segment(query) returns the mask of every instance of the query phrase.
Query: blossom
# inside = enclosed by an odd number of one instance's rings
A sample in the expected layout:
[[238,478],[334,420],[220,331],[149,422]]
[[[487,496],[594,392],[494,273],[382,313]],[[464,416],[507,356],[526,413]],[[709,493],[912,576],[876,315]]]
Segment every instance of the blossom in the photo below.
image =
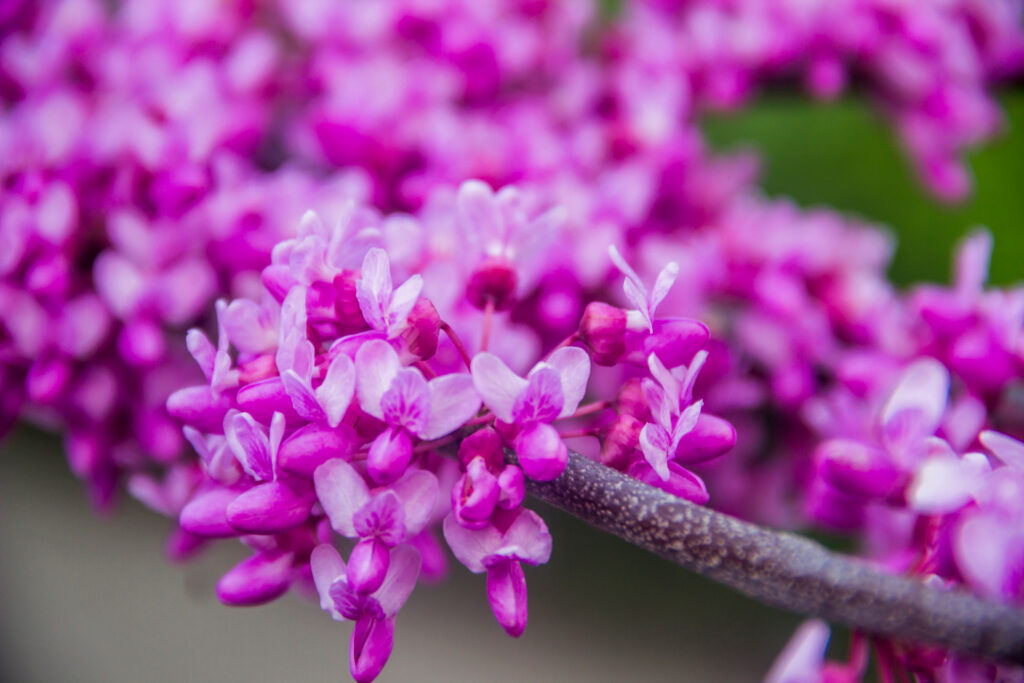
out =
[[378,588],[368,594],[353,590],[348,577],[348,569],[337,551],[328,544],[321,544],[313,550],[310,560],[311,571],[320,599],[321,608],[328,612],[335,620],[348,620],[356,622],[350,648],[350,670],[354,679],[361,682],[374,680],[390,657],[393,644],[395,616],[408,598],[415,585],[420,572],[421,561],[419,553],[409,545],[401,545],[389,551],[388,571]]
[[520,508],[500,517],[496,522],[477,530],[467,529],[450,516],[445,519],[444,526],[445,539],[458,559],[473,573],[487,573],[487,589],[488,599],[495,617],[510,636],[519,637],[525,629],[528,613],[525,577],[520,563],[524,562],[534,566],[548,562],[551,552],[551,538],[546,526],[537,514]]
[[437,439],[457,429],[478,412],[481,402],[470,376],[463,374],[448,374],[427,381],[419,370],[402,366],[394,347],[381,340],[371,340],[362,345],[356,355],[355,363],[359,404],[365,412],[384,422],[387,428],[373,440],[368,456],[368,472],[375,481],[386,483],[396,480],[405,470],[412,455],[412,438]]
[[484,402],[500,421],[518,427],[519,431],[514,440],[514,446],[524,472],[533,479],[544,480],[554,479],[564,470],[568,457],[568,452],[558,433],[550,423],[556,419],[570,415],[575,412],[585,393],[590,371],[590,361],[585,351],[575,347],[567,347],[556,351],[546,360],[534,366],[524,378],[517,375],[496,355],[485,352],[476,355],[471,362],[472,381]]

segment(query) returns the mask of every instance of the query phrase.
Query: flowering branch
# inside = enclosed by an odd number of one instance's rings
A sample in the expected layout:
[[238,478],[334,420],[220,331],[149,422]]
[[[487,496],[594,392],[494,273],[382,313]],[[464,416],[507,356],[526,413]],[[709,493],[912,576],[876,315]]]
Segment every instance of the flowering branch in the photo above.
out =
[[766,529],[681,499],[572,452],[565,470],[555,481],[527,481],[527,491],[538,498],[614,535],[772,606],[800,613],[815,615],[871,633],[929,643],[993,659],[1024,664],[1024,610],[980,599],[961,591],[932,588],[915,579],[883,573],[863,563],[829,551],[817,543],[794,534]]

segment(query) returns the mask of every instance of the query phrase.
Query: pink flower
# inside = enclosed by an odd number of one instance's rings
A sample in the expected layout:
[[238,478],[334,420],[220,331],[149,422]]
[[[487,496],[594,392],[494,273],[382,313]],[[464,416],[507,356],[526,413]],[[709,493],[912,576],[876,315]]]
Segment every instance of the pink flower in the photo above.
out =
[[355,363],[358,399],[362,410],[385,423],[387,428],[373,440],[368,457],[368,472],[375,481],[386,483],[396,480],[406,469],[412,454],[412,437],[433,440],[446,435],[462,426],[480,409],[480,398],[469,375],[461,374],[444,375],[427,381],[419,370],[402,366],[394,347],[382,340],[370,340],[358,349]]
[[524,472],[533,479],[544,480],[554,479],[564,470],[568,457],[568,452],[557,431],[549,424],[556,419],[568,416],[575,412],[585,393],[590,371],[590,361],[585,351],[576,347],[567,347],[555,351],[548,360],[535,365],[525,378],[518,376],[496,355],[485,352],[477,354],[471,362],[472,380],[484,402],[501,422],[515,425],[520,429],[513,443]]
[[525,578],[520,563],[524,562],[534,566],[548,562],[551,552],[551,537],[542,519],[534,512],[520,508],[496,517],[496,522],[481,529],[468,529],[458,523],[454,516],[446,517],[444,524],[445,538],[457,558],[473,573],[487,572],[487,587],[488,599],[496,618],[509,635],[517,637],[524,632],[528,614]]

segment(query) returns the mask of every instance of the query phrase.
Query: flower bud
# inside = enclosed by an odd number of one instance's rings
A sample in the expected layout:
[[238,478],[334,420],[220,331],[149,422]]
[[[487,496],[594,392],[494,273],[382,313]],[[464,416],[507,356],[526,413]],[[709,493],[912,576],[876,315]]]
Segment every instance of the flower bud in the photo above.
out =
[[59,355],[47,355],[35,359],[29,369],[25,381],[26,392],[30,400],[43,404],[49,403],[59,398],[65,390],[71,374],[71,368],[66,358]]
[[556,429],[547,423],[532,423],[525,427],[516,438],[514,446],[521,466],[526,476],[539,481],[547,481],[555,479],[562,473],[568,461],[568,450]]
[[166,352],[166,341],[162,330],[153,322],[146,320],[133,320],[125,325],[118,334],[117,343],[118,352],[123,359],[131,365],[144,366],[155,364],[163,358]]
[[674,459],[683,464],[694,464],[715,458],[725,453],[735,445],[736,439],[736,431],[732,424],[721,418],[705,413],[701,413],[693,429],[681,438]]
[[524,632],[528,617],[527,591],[524,573],[519,562],[514,560],[505,560],[487,568],[487,595],[489,603],[496,619],[509,635],[517,638]]
[[225,395],[215,396],[208,385],[198,385],[177,390],[170,395],[166,402],[166,409],[170,416],[203,432],[218,432],[222,430],[224,418],[231,407],[231,399]]
[[352,589],[361,594],[366,595],[374,592],[381,586],[388,570],[390,559],[389,549],[385,544],[374,538],[360,540],[353,549],[349,559],[347,570],[347,578]]
[[464,439],[460,445],[458,452],[458,457],[463,469],[467,468],[470,462],[478,457],[482,457],[485,461],[489,470],[496,472],[504,465],[504,451],[502,439],[494,428],[486,427],[475,432]]
[[400,478],[407,468],[411,460],[412,452],[411,440],[407,432],[400,428],[389,428],[380,434],[371,444],[367,458],[367,470],[372,479],[379,484],[388,484]]
[[477,456],[470,461],[465,472],[452,489],[452,507],[456,518],[462,526],[472,529],[480,529],[486,526],[498,500],[500,492],[498,480],[488,469],[485,457]]
[[579,326],[579,337],[590,348],[592,360],[599,365],[610,366],[615,365],[626,352],[625,340],[627,317],[626,311],[601,302],[591,302],[585,309]]
[[297,430],[282,443],[278,455],[278,466],[285,471],[307,478],[311,478],[316,468],[323,463],[333,458],[350,459],[360,440],[352,428],[342,422],[335,430],[325,425],[309,424]]
[[638,445],[640,432],[643,427],[643,423],[633,416],[626,414],[619,414],[607,428],[602,440],[599,461],[607,466],[620,470],[625,470],[632,460],[632,456]]
[[360,683],[369,683],[377,677],[389,658],[393,647],[394,633],[394,617],[375,616],[363,617],[357,621],[350,642],[350,672],[354,680]]
[[240,533],[269,535],[283,532],[302,524],[308,517],[314,501],[312,491],[305,482],[294,482],[272,481],[254,486],[240,495],[228,505],[225,511],[226,520],[231,527]]
[[422,360],[430,359],[436,353],[440,331],[440,317],[432,302],[424,297],[420,297],[416,302],[406,321],[406,326],[401,335],[412,354]]
[[289,588],[292,576],[292,558],[290,554],[285,554],[274,557],[260,553],[244,560],[223,576],[217,585],[217,596],[224,604],[243,606],[263,604],[280,596]]
[[485,308],[488,302],[492,302],[496,311],[501,311],[510,309],[516,301],[516,290],[518,277],[511,263],[507,259],[496,257],[491,257],[479,264],[469,277],[466,292],[467,298],[473,305],[481,310]]

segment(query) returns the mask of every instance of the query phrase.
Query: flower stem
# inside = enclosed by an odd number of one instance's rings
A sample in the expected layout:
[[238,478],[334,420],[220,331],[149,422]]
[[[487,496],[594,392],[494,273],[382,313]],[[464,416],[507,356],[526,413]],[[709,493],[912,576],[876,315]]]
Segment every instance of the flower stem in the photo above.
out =
[[494,300],[489,298],[486,302],[483,313],[484,315],[482,327],[480,349],[482,351],[486,351],[488,347],[495,308]]
[[469,368],[471,359],[466,349],[458,335],[450,325],[446,322],[442,321],[440,327],[450,339],[461,357],[467,368]]
[[566,469],[558,479],[547,482],[527,481],[527,490],[533,495],[597,527],[772,606],[828,619],[876,635],[929,643],[991,659],[1024,664],[1024,609],[984,600],[960,590],[944,590],[927,586],[915,577],[887,574],[864,562],[829,551],[819,544],[794,534],[766,529],[678,498],[572,452]]

